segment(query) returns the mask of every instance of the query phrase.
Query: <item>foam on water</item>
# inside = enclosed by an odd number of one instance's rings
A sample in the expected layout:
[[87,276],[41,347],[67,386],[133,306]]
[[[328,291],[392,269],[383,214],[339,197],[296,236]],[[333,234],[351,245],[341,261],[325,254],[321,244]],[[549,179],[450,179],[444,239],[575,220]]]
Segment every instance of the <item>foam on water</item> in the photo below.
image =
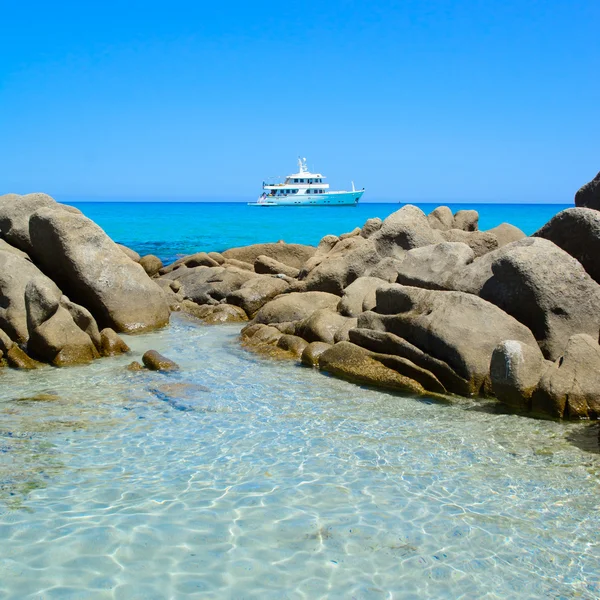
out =
[[[0,436],[0,599],[40,598],[312,598],[595,598],[599,597],[600,459],[566,440],[584,427],[500,414],[468,399],[447,405],[362,388],[286,362],[273,362],[247,353],[236,344],[237,327],[203,327],[177,316],[171,329],[128,339],[135,356],[101,360],[88,367],[27,373],[5,370],[1,373]],[[155,348],[181,363],[179,373],[129,372],[123,367],[147,348]]]

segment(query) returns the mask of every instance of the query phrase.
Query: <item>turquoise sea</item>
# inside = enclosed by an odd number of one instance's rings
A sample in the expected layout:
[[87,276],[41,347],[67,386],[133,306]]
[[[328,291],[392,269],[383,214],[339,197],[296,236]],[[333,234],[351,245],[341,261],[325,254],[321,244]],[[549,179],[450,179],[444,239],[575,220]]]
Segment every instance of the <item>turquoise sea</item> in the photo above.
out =
[[[349,232],[372,217],[384,218],[402,206],[398,204],[384,203],[363,203],[355,207],[316,208],[312,207],[253,207],[243,203],[83,203],[73,203],[89,217],[102,226],[113,239],[138,250],[141,254],[155,254],[164,261],[171,262],[178,256],[199,251],[220,251],[232,247],[262,242],[283,240],[289,243],[317,244],[324,235]],[[529,236],[567,205],[469,204],[447,204],[454,211],[461,209],[476,209],[480,215],[480,229],[488,229],[507,221],[520,228]],[[439,204],[416,204],[428,214]]]
[[[289,362],[270,361],[243,350],[237,342],[239,326],[208,327],[176,314],[167,330],[125,338],[133,350],[130,356],[98,360],[93,365],[60,370],[48,367],[29,373],[3,369],[0,374],[0,599],[326,599],[596,599],[600,597],[600,460],[597,425],[543,421],[502,413],[491,404],[464,399],[446,404],[358,387]],[[238,205],[80,204],[80,208],[116,238],[141,252],[152,251],[167,260],[181,253],[275,239],[316,243],[323,234],[348,231],[371,216],[390,214],[396,205],[364,205],[356,209],[253,209]],[[483,229],[508,219],[530,233],[561,207],[479,207]],[[177,373],[128,372],[124,366],[152,347],[180,363]]]

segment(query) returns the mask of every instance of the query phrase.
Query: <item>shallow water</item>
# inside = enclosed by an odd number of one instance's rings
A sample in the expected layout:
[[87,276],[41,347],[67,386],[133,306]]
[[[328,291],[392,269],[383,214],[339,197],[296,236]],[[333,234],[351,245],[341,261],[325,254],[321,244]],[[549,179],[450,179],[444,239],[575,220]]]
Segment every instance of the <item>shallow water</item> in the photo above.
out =
[[[288,362],[273,362],[243,351],[236,341],[238,326],[205,327],[176,316],[169,330],[128,339],[135,355],[97,361],[89,367],[27,373],[5,370],[0,376],[0,599],[48,598],[311,598],[599,598],[600,456],[580,449],[566,438],[581,436],[583,427],[502,414],[466,399],[447,405],[360,388]],[[127,372],[123,367],[151,347],[178,361],[182,371],[171,374]]]

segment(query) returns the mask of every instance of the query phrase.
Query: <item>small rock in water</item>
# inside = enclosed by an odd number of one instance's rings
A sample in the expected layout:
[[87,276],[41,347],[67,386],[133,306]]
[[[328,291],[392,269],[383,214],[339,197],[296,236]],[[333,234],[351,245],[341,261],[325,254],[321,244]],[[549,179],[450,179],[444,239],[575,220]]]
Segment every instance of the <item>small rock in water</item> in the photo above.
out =
[[128,365],[127,365],[126,369],[130,371],[140,371],[144,370],[144,368],[142,364],[141,364],[137,361],[133,361],[133,362]]
[[6,359],[9,366],[13,368],[27,370],[37,369],[41,364],[29,357],[20,347],[15,344],[6,352]]
[[113,356],[128,352],[131,350],[118,334],[112,328],[105,328],[100,332],[101,340],[101,348],[100,348],[102,356]]
[[149,350],[142,356],[142,362],[147,369],[157,371],[171,371],[178,370],[179,366],[173,361],[165,357],[156,351],[154,350]]

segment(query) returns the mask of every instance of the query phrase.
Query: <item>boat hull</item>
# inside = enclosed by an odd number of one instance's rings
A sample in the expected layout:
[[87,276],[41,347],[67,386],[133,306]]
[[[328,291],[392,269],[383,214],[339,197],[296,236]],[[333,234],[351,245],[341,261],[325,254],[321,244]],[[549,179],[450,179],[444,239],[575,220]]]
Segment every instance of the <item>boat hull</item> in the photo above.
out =
[[356,206],[365,191],[361,190],[360,191],[340,192],[335,192],[313,195],[314,194],[291,195],[284,197],[267,197],[256,202],[248,203],[249,206],[294,206],[298,207],[307,206]]

